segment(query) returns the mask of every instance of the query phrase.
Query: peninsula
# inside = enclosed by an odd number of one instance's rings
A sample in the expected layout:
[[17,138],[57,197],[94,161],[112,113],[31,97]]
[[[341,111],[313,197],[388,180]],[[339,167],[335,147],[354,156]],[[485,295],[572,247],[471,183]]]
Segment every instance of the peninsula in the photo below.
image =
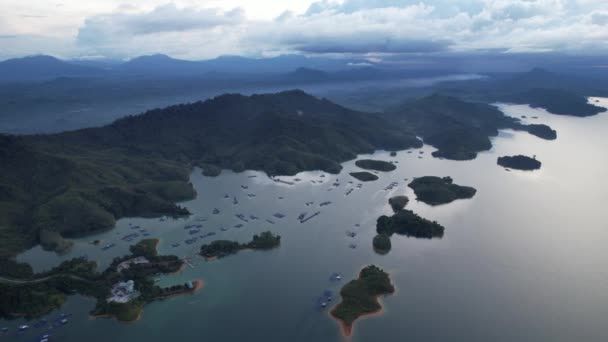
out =
[[201,288],[202,282],[198,280],[165,288],[158,287],[151,278],[153,275],[174,273],[182,267],[183,261],[175,256],[158,256],[156,250],[157,240],[143,240],[130,248],[132,254],[121,258],[116,258],[108,268],[101,273],[96,271],[96,263],[82,258],[73,259],[62,263],[48,272],[35,274],[28,278],[0,281],[0,317],[6,319],[24,318],[34,319],[62,306],[69,295],[78,294],[96,299],[96,304],[90,315],[97,317],[112,317],[122,321],[133,321],[138,319],[145,305],[155,300],[172,296],[191,293]]

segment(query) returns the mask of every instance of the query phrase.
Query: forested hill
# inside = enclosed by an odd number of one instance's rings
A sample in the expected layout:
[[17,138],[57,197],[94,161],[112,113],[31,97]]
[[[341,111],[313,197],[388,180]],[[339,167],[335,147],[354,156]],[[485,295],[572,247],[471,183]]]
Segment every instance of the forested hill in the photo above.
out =
[[289,91],[270,95],[225,95],[206,101],[154,110],[119,120],[110,125],[58,134],[14,137],[4,135],[0,141],[0,228],[0,256],[9,256],[38,242],[51,249],[66,248],[66,243],[60,238],[113,227],[116,219],[127,216],[183,215],[188,212],[173,203],[194,197],[194,190],[187,180],[192,166],[200,166],[208,170],[230,169],[240,171],[247,169],[260,170],[270,174],[290,175],[307,170],[322,170],[333,173],[341,171],[340,163],[376,149],[404,149],[422,145],[412,132],[395,126],[377,114],[356,112],[298,91]]
[[215,165],[222,168],[238,171],[247,169],[260,170],[270,174],[294,174],[300,171],[318,169],[334,173],[340,172],[340,162],[354,158],[357,154],[371,152],[376,149],[402,149],[421,145],[412,133],[395,127],[378,115],[353,111],[324,100],[318,99],[301,91],[288,91],[283,93],[248,96],[232,94],[220,96],[207,101],[175,106],[151,111],[119,120],[108,126],[81,130],[54,135],[40,136],[32,140],[42,148],[59,144],[84,147],[95,150],[120,148],[125,153],[162,158],[199,165]]
[[432,156],[456,160],[474,159],[478,152],[488,150],[492,147],[490,137],[498,135],[498,129],[511,129],[525,131],[544,139],[555,139],[556,132],[549,127],[541,124],[529,125],[521,124],[518,119],[506,116],[495,107],[484,103],[465,102],[458,98],[439,94],[435,94],[424,98],[408,101],[388,111],[387,116],[402,126],[407,127],[423,138],[425,143],[429,144],[438,149]]

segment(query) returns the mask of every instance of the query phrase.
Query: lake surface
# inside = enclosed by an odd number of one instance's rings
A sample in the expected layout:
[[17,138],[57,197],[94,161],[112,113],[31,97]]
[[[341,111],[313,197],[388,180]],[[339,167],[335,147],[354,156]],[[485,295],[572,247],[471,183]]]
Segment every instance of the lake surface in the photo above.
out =
[[[468,163],[430,158],[433,148],[427,146],[409,153],[402,151],[395,157],[381,151],[367,157],[398,161],[396,172],[380,173],[380,179],[356,189],[358,182],[347,174],[357,169],[351,160],[339,176],[310,171],[282,180],[302,179],[293,186],[277,183],[254,171],[240,174],[225,172],[218,178],[203,177],[197,169],[191,176],[199,197],[183,204],[195,215],[187,220],[123,219],[113,231],[79,240],[70,254],[59,256],[35,248],[19,256],[19,260],[30,262],[37,270],[48,269],[65,259],[85,254],[105,267],[113,257],[126,253],[129,245],[120,238],[134,231],[129,225],[140,225],[153,237],[160,237],[160,253],[193,256],[205,239],[188,246],[183,241],[191,237],[183,227],[197,219],[207,219],[201,233],[217,231],[215,238],[249,241],[254,234],[268,229],[283,236],[280,248],[269,252],[243,252],[211,263],[195,257],[196,267],[161,279],[161,286],[203,278],[205,287],[193,295],[173,298],[146,306],[141,321],[128,325],[111,320],[90,320],[86,314],[95,304],[89,299],[74,296],[61,311],[73,313],[69,324],[53,333],[55,340],[66,341],[342,341],[339,325],[315,304],[325,289],[338,293],[343,283],[356,277],[363,265],[375,264],[389,272],[398,292],[383,299],[385,314],[356,322],[352,341],[607,341],[605,322],[608,312],[608,182],[604,179],[608,173],[608,113],[588,118],[557,116],[527,106],[498,104],[508,116],[528,116],[527,122],[547,123],[559,132],[557,141],[545,141],[523,132],[503,131],[493,140],[494,148]],[[371,244],[378,216],[391,213],[387,198],[403,193],[411,198],[407,207],[424,217],[441,222],[446,228],[443,239],[425,240],[394,236],[392,251],[384,257],[373,252]],[[479,190],[474,198],[434,207],[417,202],[405,179],[427,175],[452,176],[457,184],[473,186]],[[496,165],[497,156],[516,154],[536,155],[543,164],[541,170],[533,172],[508,171]],[[95,239],[118,244],[107,252],[87,243]],[[304,224],[296,220],[299,213],[322,213]],[[0,339],[25,341],[40,333],[33,331],[21,337],[9,336]],[[239,213],[260,217],[245,224],[233,215]],[[333,272],[342,273],[342,283],[329,281]],[[387,192],[383,189],[393,181],[399,186]],[[21,322],[2,322],[13,329]],[[278,212],[287,215],[282,220],[271,216]],[[349,230],[358,233],[354,238],[347,236]],[[331,201],[330,206],[318,207],[324,201]],[[602,106],[608,106],[608,99],[601,99]],[[356,188],[349,196],[344,194],[351,188]],[[341,185],[332,186],[337,177]],[[233,206],[233,196],[240,202]],[[218,207],[220,215],[211,214]]]

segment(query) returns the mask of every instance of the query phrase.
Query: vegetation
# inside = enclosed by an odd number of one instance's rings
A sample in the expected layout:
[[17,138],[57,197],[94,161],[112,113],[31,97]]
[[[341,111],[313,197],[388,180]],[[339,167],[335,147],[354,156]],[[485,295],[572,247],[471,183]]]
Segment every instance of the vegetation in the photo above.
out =
[[355,158],[357,154],[370,153],[377,149],[396,150],[422,146],[412,132],[396,127],[380,115],[356,112],[296,90],[270,95],[224,95],[207,101],[152,110],[140,115],[123,118],[107,126],[49,135],[21,136],[0,136],[0,255],[5,260],[42,241],[47,248],[65,249],[67,245],[62,239],[112,228],[118,218],[130,216],[154,217],[187,215],[188,211],[174,203],[195,197],[194,189],[188,181],[193,166],[200,166],[207,175],[217,174],[222,168],[239,172],[247,169],[264,171],[270,175],[293,175],[304,170],[321,170],[337,174],[341,168],[340,163]]
[[243,244],[237,242],[225,240],[217,240],[205,245],[201,246],[200,255],[208,259],[215,258],[222,258],[230,255],[235,254],[241,250],[247,249],[260,250],[267,250],[275,248],[279,246],[281,237],[279,235],[275,235],[269,231],[265,231],[259,235],[254,235],[252,240],[250,242]]
[[[32,275],[24,279],[9,282],[3,281],[0,285],[0,318],[9,319],[24,317],[28,319],[36,318],[62,306],[68,295],[79,294],[96,298],[97,304],[91,314],[101,316],[112,316],[123,321],[132,321],[138,317],[144,305],[154,300],[176,294],[191,292],[191,288],[185,285],[178,285],[163,289],[155,285],[149,276],[176,272],[184,262],[175,256],[157,256],[154,240],[145,240],[131,247],[132,251],[143,252],[150,257],[149,263],[133,265],[120,273],[117,269],[117,264],[140,255],[135,254],[115,259],[110,266],[102,273],[96,272],[96,263],[80,258],[67,261],[47,272]],[[140,296],[124,304],[108,302],[111,287],[118,282],[132,279],[135,283],[135,289],[140,292]],[[148,248],[154,248],[153,252]]]
[[394,120],[399,125],[414,132],[423,138],[424,142],[435,147],[437,151],[433,152],[433,157],[457,160],[468,160],[476,158],[478,152],[489,150],[492,146],[489,138],[497,135],[499,129],[511,129],[527,131],[545,139],[546,129],[536,127],[530,128],[526,125],[521,124],[517,119],[505,116],[502,112],[495,107],[487,104],[481,103],[466,102],[456,97],[434,94],[434,95],[410,101],[387,111],[386,115]]
[[156,239],[145,239],[140,241],[136,244],[130,247],[130,252],[135,256],[141,256],[145,257],[150,258],[157,256],[157,246],[160,240]]
[[396,169],[395,165],[389,162],[378,160],[362,159],[364,160],[358,160],[355,164],[359,167],[368,170],[380,171],[387,172],[392,171]]
[[375,251],[380,254],[385,254],[389,252],[391,248],[391,241],[389,236],[385,234],[379,234],[374,237],[373,242],[373,246]]
[[582,117],[592,116],[606,111],[605,108],[595,106],[589,103],[586,98],[570,91],[561,89],[539,88],[535,88],[509,96],[508,99],[516,103],[527,104],[534,108],[543,108],[551,113],[561,115],[568,115]]
[[507,156],[499,157],[497,161],[498,165],[508,168],[516,169],[521,170],[536,170],[541,168],[542,163],[534,158],[532,158],[522,155],[518,155],[514,156]]
[[477,190],[471,187],[454,184],[451,177],[444,177],[427,176],[416,178],[407,185],[414,190],[418,200],[430,205],[435,205],[446,204],[458,199],[465,199],[472,198]]
[[349,330],[356,319],[364,315],[380,311],[382,308],[377,298],[380,296],[394,293],[395,289],[391,282],[388,274],[381,269],[373,265],[370,265],[361,270],[358,279],[351,281],[344,286],[340,292],[342,300],[331,312],[332,316],[340,320]]
[[546,140],[553,140],[557,139],[557,132],[549,127],[549,126],[541,124],[531,124],[526,126],[525,126],[527,130],[529,133]]
[[377,234],[384,234],[391,237],[394,233],[410,237],[431,239],[434,238],[441,238],[444,233],[444,227],[436,222],[434,221],[430,221],[421,217],[409,210],[402,210],[389,217],[384,215],[377,219]]
[[351,172],[350,175],[360,181],[365,182],[375,181],[379,179],[378,176],[375,175],[369,172]]
[[406,206],[410,199],[406,196],[396,196],[389,199],[389,204],[395,213],[401,210]]

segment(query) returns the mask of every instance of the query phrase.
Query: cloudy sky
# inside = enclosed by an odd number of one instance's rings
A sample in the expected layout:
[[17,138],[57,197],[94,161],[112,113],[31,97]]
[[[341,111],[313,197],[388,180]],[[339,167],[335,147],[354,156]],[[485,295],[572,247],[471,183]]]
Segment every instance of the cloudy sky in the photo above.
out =
[[608,54],[608,0],[317,0],[141,0],[129,2],[118,0],[0,0],[0,59],[35,54],[50,54],[65,58],[128,58],[144,54],[163,53],[183,59],[205,59],[223,55],[269,56],[286,53],[338,55],[375,56],[402,54],[431,54],[485,51],[505,53],[556,51],[577,54]]

